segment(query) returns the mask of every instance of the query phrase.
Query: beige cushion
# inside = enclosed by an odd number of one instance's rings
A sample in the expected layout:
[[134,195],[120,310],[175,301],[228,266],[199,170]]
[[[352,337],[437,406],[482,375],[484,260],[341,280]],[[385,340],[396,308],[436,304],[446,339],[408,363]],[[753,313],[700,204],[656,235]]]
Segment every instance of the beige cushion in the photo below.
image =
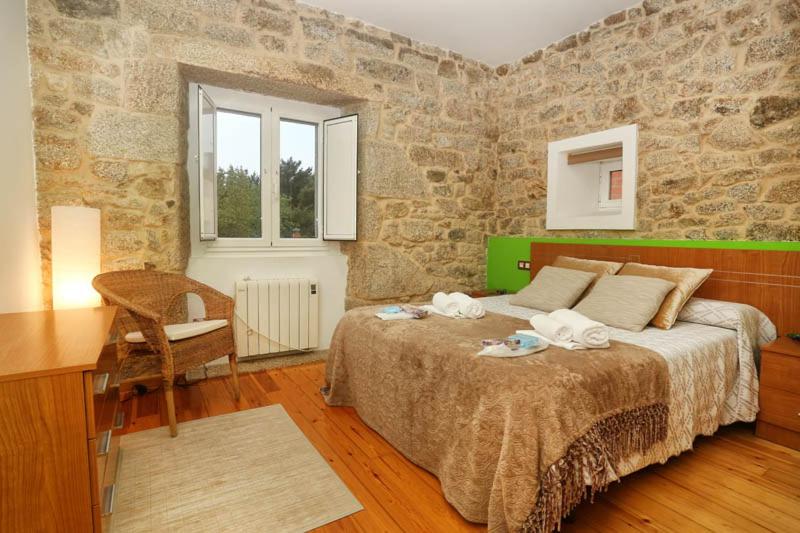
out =
[[[228,321],[223,319],[216,319],[187,323],[167,325],[163,328],[169,341],[176,341],[193,337],[214,331],[227,326]],[[140,330],[126,334],[125,341],[129,343],[142,343],[146,341]]]
[[667,296],[662,303],[658,311],[651,321],[653,325],[662,329],[670,329],[674,324],[680,311],[692,295],[712,273],[713,269],[678,268],[634,263],[626,263],[619,274],[658,278],[673,282],[676,286]]
[[641,331],[658,311],[667,294],[675,287],[675,283],[658,278],[622,275],[601,277],[587,296],[575,306],[574,310],[592,319],[614,327],[635,331]]
[[577,258],[566,256],[557,256],[551,266],[595,273],[597,276],[589,286],[589,288],[593,287],[599,278],[606,275],[614,275],[623,267],[623,263],[609,261],[605,261]]
[[548,312],[558,309],[571,307],[594,279],[597,274],[575,270],[547,266],[543,266],[531,283],[510,298],[509,304],[528,307]]

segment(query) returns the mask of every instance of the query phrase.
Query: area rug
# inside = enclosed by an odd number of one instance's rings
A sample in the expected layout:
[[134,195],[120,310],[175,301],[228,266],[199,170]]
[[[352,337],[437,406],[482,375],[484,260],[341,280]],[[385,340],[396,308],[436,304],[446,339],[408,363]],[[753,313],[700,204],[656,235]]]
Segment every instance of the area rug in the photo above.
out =
[[118,492],[110,529],[115,533],[169,531],[214,532],[226,531],[249,532],[300,532],[315,528],[361,510],[361,505],[298,428],[280,404],[180,423],[178,436],[172,439],[165,427],[124,435],[121,440],[122,460],[118,480]]

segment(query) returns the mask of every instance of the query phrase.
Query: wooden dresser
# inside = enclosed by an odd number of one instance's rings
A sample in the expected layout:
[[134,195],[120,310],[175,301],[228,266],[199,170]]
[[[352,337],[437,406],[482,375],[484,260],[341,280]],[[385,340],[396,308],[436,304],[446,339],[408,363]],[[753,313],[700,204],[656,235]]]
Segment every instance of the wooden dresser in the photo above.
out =
[[800,450],[800,342],[794,341],[786,337],[781,337],[762,348],[759,402],[760,406],[756,430],[758,436],[792,448]]
[[113,324],[116,307],[7,314],[0,315],[0,531],[17,532],[42,531],[96,532],[102,530],[113,505],[114,484],[119,454],[116,437],[111,436],[113,427],[122,423],[117,413],[116,362],[113,350],[103,350]]

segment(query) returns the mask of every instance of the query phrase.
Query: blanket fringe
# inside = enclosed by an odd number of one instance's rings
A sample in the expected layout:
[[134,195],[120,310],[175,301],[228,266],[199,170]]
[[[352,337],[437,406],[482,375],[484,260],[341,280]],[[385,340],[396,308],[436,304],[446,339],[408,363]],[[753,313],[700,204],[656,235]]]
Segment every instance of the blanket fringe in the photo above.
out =
[[596,423],[585,434],[570,445],[563,457],[551,465],[541,480],[539,493],[535,507],[522,526],[522,532],[541,533],[560,529],[561,521],[585,498],[588,484],[592,500],[596,493],[603,491],[616,476],[614,468],[625,458],[635,453],[643,453],[656,443],[666,439],[668,423],[668,407],[662,403],[637,408],[611,416]]

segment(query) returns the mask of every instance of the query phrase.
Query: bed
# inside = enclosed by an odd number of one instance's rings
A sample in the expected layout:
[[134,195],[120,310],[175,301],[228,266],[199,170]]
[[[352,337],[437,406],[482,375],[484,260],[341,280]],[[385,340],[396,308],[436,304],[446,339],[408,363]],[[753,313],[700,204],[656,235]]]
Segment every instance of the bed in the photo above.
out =
[[[556,347],[519,359],[477,358],[475,352],[481,338],[503,336],[528,327],[527,319],[538,311],[510,305],[506,296],[482,299],[488,313],[484,319],[473,321],[431,317],[421,321],[383,322],[373,318],[374,307],[349,310],[335,332],[327,365],[328,404],[353,406],[365,422],[411,460],[438,476],[447,500],[468,520],[487,523],[490,531],[550,531],[588,494],[627,474],[690,449],[696,435],[712,435],[721,424],[754,420],[757,412],[757,347],[775,337],[777,328],[792,327],[800,283],[796,253],[762,252],[734,255],[719,249],[700,256],[696,251],[582,245],[586,247],[532,244],[532,274],[559,255],[716,268],[701,292],[686,305],[675,327],[667,331],[649,327],[640,333],[611,329],[611,349],[571,352]],[[738,269],[734,258],[756,266],[755,270]],[[759,303],[773,314],[768,315],[747,304]]]

